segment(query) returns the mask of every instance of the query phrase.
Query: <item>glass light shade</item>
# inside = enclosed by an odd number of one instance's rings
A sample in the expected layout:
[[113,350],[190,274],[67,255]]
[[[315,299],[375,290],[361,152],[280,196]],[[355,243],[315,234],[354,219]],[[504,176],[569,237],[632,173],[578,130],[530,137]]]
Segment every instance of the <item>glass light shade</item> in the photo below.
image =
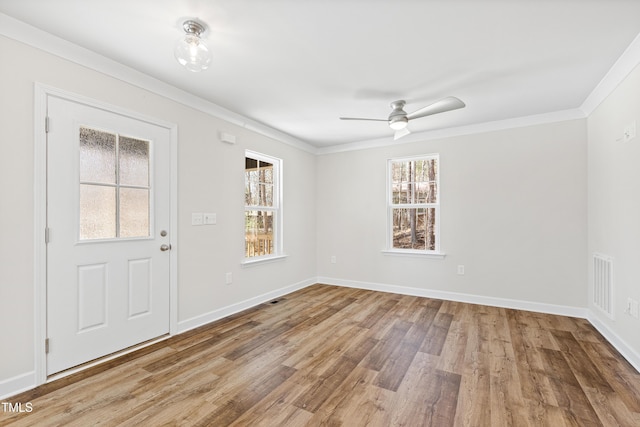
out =
[[390,128],[394,130],[401,130],[407,127],[408,121],[406,117],[399,117],[391,120],[389,123]]
[[195,72],[199,72],[208,68],[212,58],[212,56],[209,50],[203,40],[195,34],[187,34],[177,42],[174,52],[176,58],[178,62],[190,71]]

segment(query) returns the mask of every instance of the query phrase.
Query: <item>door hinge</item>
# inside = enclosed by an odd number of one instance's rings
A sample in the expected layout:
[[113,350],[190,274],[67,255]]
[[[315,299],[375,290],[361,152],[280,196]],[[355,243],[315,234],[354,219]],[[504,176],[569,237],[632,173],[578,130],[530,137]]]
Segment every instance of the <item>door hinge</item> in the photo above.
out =
[[49,116],[46,116],[45,119],[45,133],[49,133],[50,125],[50,121]]
[[45,229],[45,244],[48,244],[50,240],[50,230],[47,226]]
[[45,340],[45,353],[48,354],[49,352],[50,344],[50,340],[51,339],[47,338]]

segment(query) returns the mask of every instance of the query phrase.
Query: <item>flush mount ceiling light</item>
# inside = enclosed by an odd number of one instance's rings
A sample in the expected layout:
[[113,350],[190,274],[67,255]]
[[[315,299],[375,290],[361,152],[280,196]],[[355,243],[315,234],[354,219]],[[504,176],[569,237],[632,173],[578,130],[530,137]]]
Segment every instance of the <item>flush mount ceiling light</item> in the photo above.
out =
[[209,50],[201,37],[205,30],[204,25],[194,20],[188,20],[183,23],[183,28],[186,34],[177,42],[174,53],[178,62],[191,72],[199,72],[208,68],[212,57]]

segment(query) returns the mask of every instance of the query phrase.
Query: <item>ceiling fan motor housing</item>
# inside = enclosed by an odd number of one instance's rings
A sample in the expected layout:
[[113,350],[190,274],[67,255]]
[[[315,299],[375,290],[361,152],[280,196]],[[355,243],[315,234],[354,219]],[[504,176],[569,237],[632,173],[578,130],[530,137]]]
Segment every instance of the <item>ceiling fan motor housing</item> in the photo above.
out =
[[404,100],[400,100],[391,103],[392,111],[388,119],[390,128],[395,130],[399,130],[404,129],[407,125],[408,121],[407,114],[403,109],[405,102]]

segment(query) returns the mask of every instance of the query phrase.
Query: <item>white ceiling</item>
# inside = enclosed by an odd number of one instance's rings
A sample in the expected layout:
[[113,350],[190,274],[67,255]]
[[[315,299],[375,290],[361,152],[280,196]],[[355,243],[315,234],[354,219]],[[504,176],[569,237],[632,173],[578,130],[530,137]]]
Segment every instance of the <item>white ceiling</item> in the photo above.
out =
[[[88,49],[225,108],[318,147],[391,137],[393,133],[384,122],[342,122],[338,116],[387,118],[391,100],[406,99],[408,113],[446,96],[457,96],[467,104],[466,108],[412,121],[408,127],[414,133],[555,112],[579,108],[640,31],[640,1],[634,0],[207,0],[0,0],[0,12]],[[214,55],[211,67],[202,73],[192,73],[179,66],[173,56],[173,46],[182,34],[182,21],[194,17],[209,25],[205,38]]]

